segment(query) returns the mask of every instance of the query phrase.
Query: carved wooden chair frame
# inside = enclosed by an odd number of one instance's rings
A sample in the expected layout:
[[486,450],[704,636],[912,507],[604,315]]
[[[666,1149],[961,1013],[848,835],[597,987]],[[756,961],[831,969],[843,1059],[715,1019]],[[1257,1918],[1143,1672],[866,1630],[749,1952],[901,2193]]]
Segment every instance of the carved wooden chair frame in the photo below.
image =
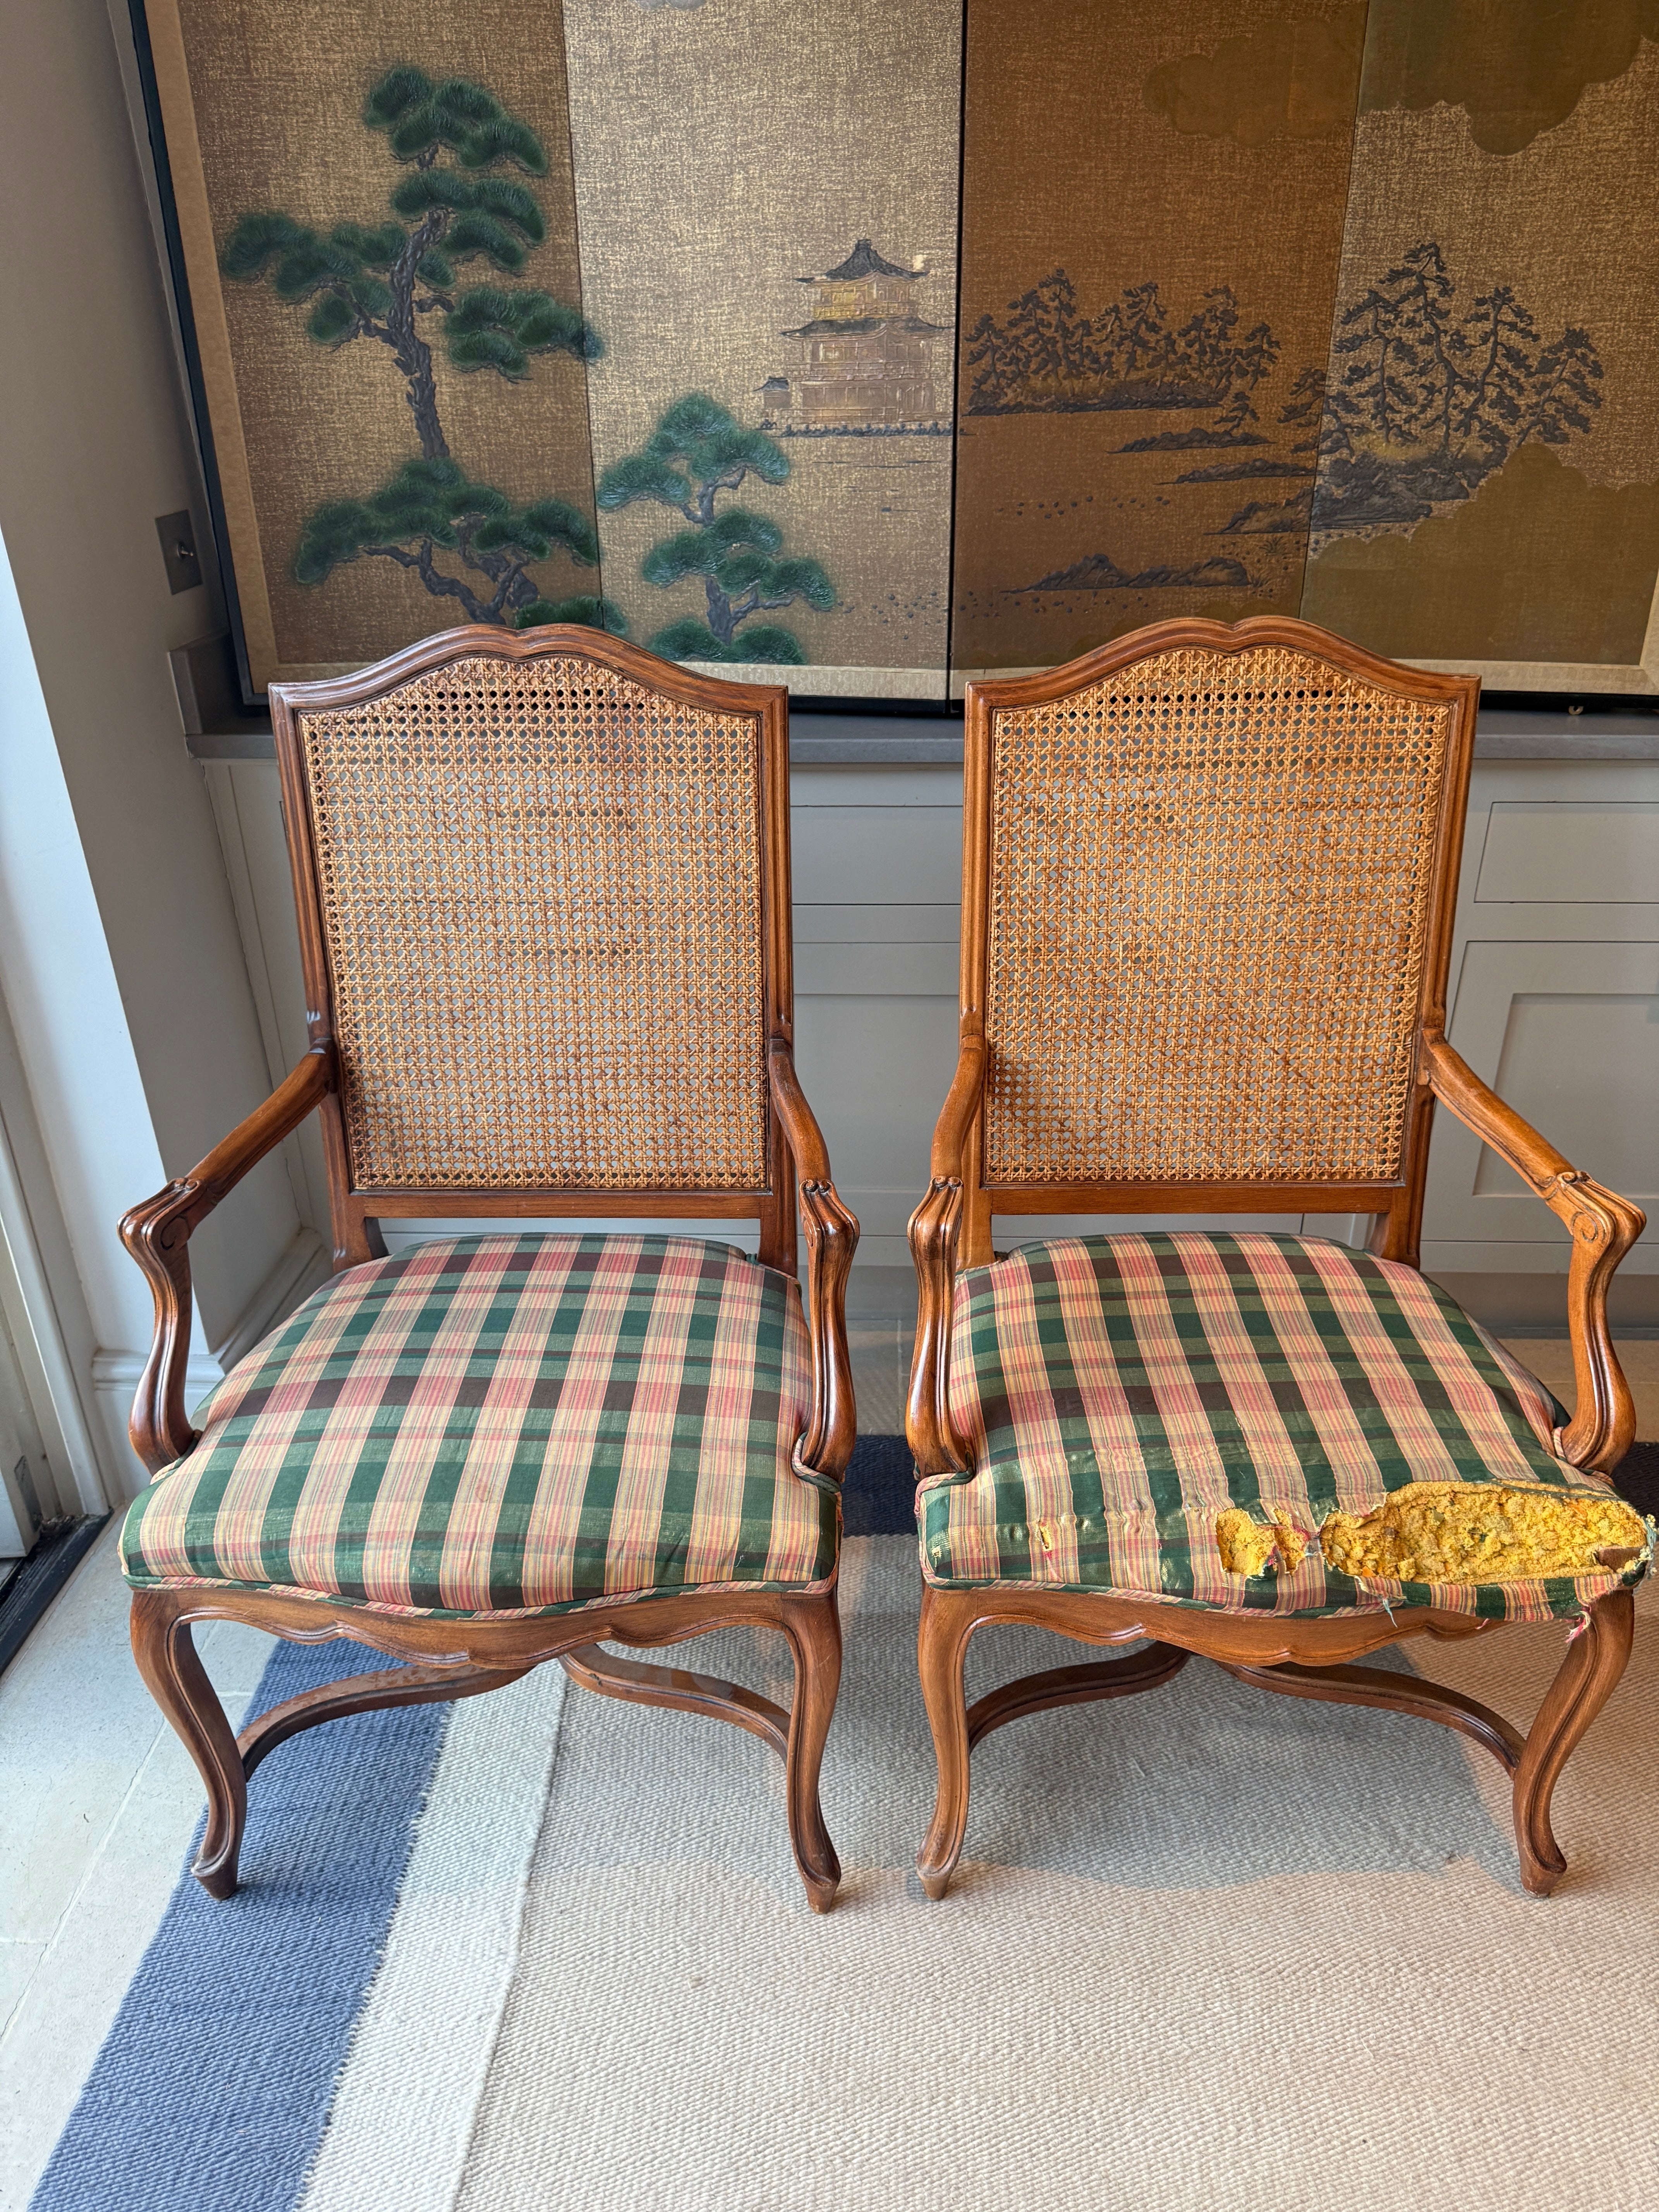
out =
[[[1572,1239],[1567,1297],[1577,1407],[1561,1443],[1572,1465],[1606,1473],[1619,1465],[1635,1434],[1635,1408],[1607,1332],[1607,1293],[1617,1267],[1646,1224],[1644,1212],[1575,1167],[1469,1069],[1444,1036],[1446,986],[1480,680],[1405,668],[1296,619],[1265,617],[1231,625],[1186,617],[1147,627],[1054,672],[967,686],[959,1059],[932,1142],[930,1189],[908,1224],[919,1285],[918,1326],[907,1412],[908,1437],[921,1477],[968,1469],[969,1448],[954,1431],[948,1406],[953,1283],[957,1271],[992,1261],[992,1213],[1258,1213],[1266,1211],[1370,1215],[1372,1253],[1417,1268],[1431,1116],[1438,1099],[1500,1156],[1565,1224]],[[992,804],[998,711],[1051,703],[1142,659],[1187,645],[1225,653],[1277,644],[1305,653],[1406,698],[1450,703],[1451,729],[1430,900],[1430,933],[1418,1015],[1415,1075],[1398,1176],[1378,1182],[990,1184],[984,1176],[981,1106],[986,1075]],[[1267,1619],[1115,1596],[1013,1587],[954,1589],[925,1585],[918,1661],[939,1766],[936,1808],[916,1864],[929,1896],[944,1896],[962,1848],[969,1804],[970,1750],[984,1736],[1024,1714],[1142,1691],[1170,1678],[1197,1653],[1243,1680],[1294,1696],[1386,1708],[1440,1722],[1485,1746],[1512,1777],[1514,1823],[1524,1886],[1547,1895],[1565,1869],[1548,1819],[1553,1790],[1565,1761],[1618,1681],[1632,1644],[1633,1593],[1623,1588],[1596,1600],[1528,1733],[1455,1690],[1348,1662],[1411,1636],[1462,1639],[1505,1625],[1425,1607],[1394,1618]],[[966,1705],[963,1670],[968,1644],[981,1626],[1022,1622],[1103,1647],[1148,1638],[1147,1649],[1121,1659],[1062,1668],[1013,1682]]]
[[[589,628],[550,627],[516,634],[483,625],[452,629],[372,667],[335,680],[271,686],[270,699],[300,925],[310,1046],[278,1090],[196,1167],[125,1217],[120,1235],[154,1290],[156,1331],[131,1419],[131,1444],[153,1475],[186,1455],[198,1440],[185,1410],[191,1301],[189,1237],[243,1176],[314,1111],[321,1115],[337,1272],[386,1254],[378,1222],[393,1217],[673,1217],[757,1218],[762,1264],[796,1276],[798,1213],[807,1249],[806,1317],[811,1345],[812,1411],[800,1454],[806,1464],[839,1481],[853,1450],[855,1419],[844,1318],[845,1287],[858,1225],[836,1194],[823,1138],[794,1074],[787,689],[711,681]],[[341,1102],[330,980],[297,715],[364,703],[458,659],[491,655],[514,663],[563,654],[593,662],[675,702],[754,721],[759,794],[765,1046],[769,1082],[766,1187],[751,1191],[589,1188],[362,1190],[355,1186]],[[132,1644],[145,1681],[193,1756],[207,1790],[210,1820],[193,1872],[214,1897],[234,1891],[249,1776],[275,1747],[299,1731],[350,1713],[465,1697],[507,1684],[555,1657],[575,1683],[605,1696],[721,1717],[762,1739],[785,1759],[790,1843],[813,1910],[829,1909],[841,1870],[819,1808],[817,1776],[840,1680],[841,1638],[835,1585],[820,1594],[731,1591],[620,1600],[562,1615],[498,1620],[404,1618],[343,1603],[210,1587],[134,1591]],[[349,1638],[406,1664],[307,1692],[262,1715],[234,1737],[192,1644],[193,1623],[232,1618],[297,1643]],[[796,1689],[787,1711],[750,1689],[688,1671],[616,1658],[599,1649],[606,1640],[640,1648],[673,1644],[731,1625],[780,1629],[792,1651]]]

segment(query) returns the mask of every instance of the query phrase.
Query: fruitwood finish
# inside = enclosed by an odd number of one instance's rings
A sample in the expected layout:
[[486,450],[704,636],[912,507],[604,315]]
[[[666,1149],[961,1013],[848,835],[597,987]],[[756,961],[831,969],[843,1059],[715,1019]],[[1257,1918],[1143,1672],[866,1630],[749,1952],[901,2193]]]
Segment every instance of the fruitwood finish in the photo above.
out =
[[[1646,1217],[1572,1165],[1479,1079],[1445,1041],[1445,988],[1479,691],[1478,679],[1407,669],[1297,620],[1269,617],[1231,626],[1187,617],[1149,627],[1051,672],[967,686],[959,1061],[933,1135],[928,1191],[908,1224],[920,1302],[906,1430],[921,1476],[969,1470],[970,1447],[951,1424],[948,1399],[955,1274],[991,1261],[993,1213],[1370,1213],[1373,1253],[1417,1267],[1431,1115],[1437,1098],[1480,1134],[1562,1219],[1574,1239],[1567,1294],[1578,1407],[1562,1443],[1574,1466],[1605,1472],[1617,1466],[1634,1437],[1635,1410],[1606,1325],[1607,1286]],[[1226,846],[1251,769],[1242,746],[1273,734],[1274,708],[1228,708],[1251,687],[1328,702],[1328,718],[1380,700],[1397,704],[1401,743],[1426,763],[1420,834],[1389,828],[1395,873],[1382,886],[1410,957],[1394,977],[1394,1000],[1364,1011],[1395,1086],[1389,1096],[1340,1097],[1334,1139],[1322,1130],[1257,1178],[1206,1171],[1256,1103],[1246,1094],[1195,1098],[1188,1086],[1189,1039],[1160,1034],[1158,1008],[1079,1004],[1070,951],[1086,921],[1097,926],[1117,854],[1073,786],[1056,770],[1043,787],[1041,744],[1076,743],[1062,702],[1132,702],[1149,663],[1182,672],[1206,704],[1189,709],[1186,826]],[[1382,1705],[1455,1727],[1495,1754],[1513,1778],[1516,1832],[1525,1887],[1548,1894],[1565,1867],[1548,1826],[1551,1794],[1565,1761],[1618,1681],[1632,1643],[1634,1601],[1626,1589],[1597,1601],[1527,1735],[1455,1691],[1345,1662],[1414,1634],[1459,1638],[1498,1626],[1425,1608],[1388,1618],[1269,1619],[1097,1595],[1006,1586],[971,1589],[925,1587],[918,1661],[939,1762],[937,1808],[916,1863],[929,1895],[943,1897],[963,1842],[972,1744],[1024,1713],[1153,1687],[1198,1654],[1266,1688],[1330,1701]],[[1151,1638],[1134,1657],[1030,1676],[966,1706],[963,1672],[968,1641],[982,1625],[1030,1623],[1096,1645]],[[1091,1172],[1063,1154],[1093,1105],[1073,1065],[1078,1041],[1098,1047],[1109,1015],[1135,1042],[1131,1065],[1115,1067],[1161,1151],[1185,1171],[1138,1175],[1117,1153],[1117,1127],[1101,1115]],[[1329,1082],[1329,1038],[1355,1018],[1346,999],[1370,981],[1361,937],[1334,945],[1329,1030],[1316,1018],[1288,1031],[1274,997],[1271,957],[1243,945],[1222,988],[1237,987],[1257,1029]],[[1180,913],[1190,936],[1214,931],[1257,859],[1240,832],[1233,866],[1194,884]],[[1206,958],[1207,947],[1176,941],[1152,951],[1178,1006]],[[1333,773],[1302,787],[1307,807],[1366,807],[1376,794]],[[1015,805],[1001,753],[1010,729],[1023,744]],[[1331,1174],[1310,1147],[1344,1145],[1355,1167]],[[1389,945],[1389,909],[1379,904],[1376,944]],[[1229,781],[1228,743],[1237,740],[1244,769]],[[1111,806],[1132,808],[1135,795],[1114,786]]]
[[[310,1050],[275,1094],[197,1167],[125,1217],[120,1233],[155,1294],[155,1334],[131,1420],[134,1450],[158,1474],[198,1441],[185,1410],[191,1307],[189,1236],[244,1175],[315,1109],[322,1114],[337,1272],[385,1254],[379,1221],[401,1216],[753,1218],[763,1263],[796,1274],[797,1206],[805,1244],[812,1400],[803,1462],[839,1481],[856,1433],[843,1303],[858,1224],[836,1194],[826,1146],[793,1070],[787,690],[704,679],[585,627],[509,633],[479,625],[445,632],[353,676],[270,691],[305,969]],[[817,1804],[817,1774],[840,1675],[836,1595],[758,1592],[639,1599],[540,1620],[423,1621],[328,1601],[205,1588],[136,1591],[131,1630],[140,1671],[202,1771],[211,1813],[196,1875],[216,1897],[234,1891],[249,1774],[288,1735],[352,1711],[478,1694],[558,1657],[574,1680],[602,1694],[707,1713],[757,1733],[785,1759],[789,1834],[811,1905],[828,1910],[840,1872]],[[525,881],[509,927],[556,953],[556,921],[586,913],[613,932],[634,920],[635,967],[656,998],[643,1010],[615,995],[593,1017],[616,1038],[617,1093],[596,1112],[559,1086],[562,1021],[581,1019],[583,981],[538,1001],[532,981],[514,996],[495,942],[466,943],[474,895],[422,805],[407,763],[422,745],[449,777],[471,773],[463,802],[518,830]],[[418,890],[424,875],[457,951],[445,1003],[470,1018],[474,1000],[505,1010],[511,1084],[443,1033],[429,1005],[399,1005],[378,961],[396,913],[349,878],[352,842],[368,825]],[[234,1739],[191,1643],[192,1621],[234,1618],[297,1642],[349,1638],[410,1664],[290,1699]],[[598,1644],[669,1644],[738,1623],[777,1628],[790,1644],[797,1684],[789,1711],[728,1682],[613,1659]],[[726,851],[687,854],[670,799],[637,781],[629,811],[607,786],[630,772],[629,745],[646,728],[683,744],[689,771],[718,782],[710,811],[726,825]],[[644,877],[686,914],[688,927],[661,952],[627,908]],[[563,811],[584,817],[571,868],[534,826]],[[398,1107],[431,1094],[449,1118],[433,1142]],[[543,730],[557,718],[565,744],[555,778]],[[684,970],[698,959],[695,1008]]]
[[[813,1911],[830,1909],[841,1872],[818,1804],[821,1758],[840,1680],[841,1636],[835,1595],[794,1597],[776,1591],[665,1597],[588,1608],[577,1614],[508,1620],[428,1620],[399,1618],[315,1600],[205,1588],[134,1591],[131,1622],[133,1650],[144,1680],[194,1759],[209,1796],[209,1822],[192,1872],[213,1897],[233,1894],[246,1811],[246,1780],[272,1748],[301,1730],[350,1713],[472,1695],[508,1684],[545,1660],[561,1658],[573,1680],[605,1693],[722,1717],[760,1736],[784,1758],[789,1838]],[[234,1736],[193,1645],[193,1623],[230,1618],[300,1644],[348,1638],[411,1665],[341,1681],[286,1701]],[[676,1670],[635,1668],[595,1650],[598,1639],[644,1647],[675,1644],[732,1625],[778,1629],[790,1644],[797,1686],[789,1711],[735,1685]]]
[[[959,1590],[924,1588],[918,1663],[939,1769],[934,1814],[915,1863],[928,1896],[943,1899],[962,1850],[969,1802],[969,1753],[978,1741],[1006,1721],[1055,1706],[1132,1693],[1171,1678],[1193,1655],[1213,1659],[1241,1680],[1297,1697],[1383,1708],[1443,1723],[1491,1751],[1511,1778],[1513,1820],[1524,1887],[1547,1896],[1566,1869],[1548,1820],[1554,1786],[1567,1759],[1619,1680],[1629,1656],[1634,1629],[1634,1594],[1623,1589],[1598,1600],[1569,1650],[1528,1735],[1463,1693],[1421,1680],[1343,1662],[1419,1634],[1454,1640],[1488,1633],[1505,1625],[1423,1607],[1398,1619],[1267,1620],[1091,1595],[1006,1589]],[[1114,1662],[1062,1668],[1022,1679],[966,1706],[963,1683],[967,1645],[981,1626],[1028,1624],[1099,1646],[1151,1638],[1145,1650]]]

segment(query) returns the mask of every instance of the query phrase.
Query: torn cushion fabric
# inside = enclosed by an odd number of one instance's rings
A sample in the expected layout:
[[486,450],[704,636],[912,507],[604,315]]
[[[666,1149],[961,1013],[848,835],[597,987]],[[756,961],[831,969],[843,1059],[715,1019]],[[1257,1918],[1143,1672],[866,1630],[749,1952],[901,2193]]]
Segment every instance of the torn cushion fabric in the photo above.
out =
[[[1416,1604],[1511,1620],[1576,1614],[1594,1597],[1645,1572],[1650,1546],[1625,1565],[1584,1575],[1431,1583],[1348,1574],[1328,1565],[1317,1540],[1330,1514],[1362,1516],[1413,1484],[1503,1485],[1613,1496],[1609,1486],[1560,1460],[1554,1439],[1566,1416],[1544,1388],[1418,1272],[1322,1239],[1182,1231],[1029,1243],[956,1279],[949,1390],[952,1424],[970,1450],[971,1474],[924,1480],[917,1498],[924,1577],[938,1585],[1025,1584],[1142,1596],[1206,1607],[1311,1616]],[[1254,1524],[1281,1524],[1289,1541],[1258,1549],[1262,1571],[1230,1574],[1217,1540],[1218,1522],[1237,1509]]]
[[610,1599],[725,1589],[822,1589],[834,1574],[840,1534],[836,1486],[793,1463],[810,1414],[810,1346],[796,1282],[722,1243],[652,1237],[525,1234],[443,1238],[337,1275],[238,1366],[200,1411],[201,1442],[134,1501],[123,1531],[124,1571],[135,1588],[222,1584],[332,1599],[396,1613],[507,1617],[568,1611]]

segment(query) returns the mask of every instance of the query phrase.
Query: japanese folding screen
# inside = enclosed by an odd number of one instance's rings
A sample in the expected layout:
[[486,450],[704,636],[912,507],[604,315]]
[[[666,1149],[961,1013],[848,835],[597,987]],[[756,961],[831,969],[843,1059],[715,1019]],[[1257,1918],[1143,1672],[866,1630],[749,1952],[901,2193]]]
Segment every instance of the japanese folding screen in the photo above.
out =
[[972,673],[1042,666],[1164,614],[1297,612],[1402,659],[1478,671],[1504,690],[1659,694],[1659,0],[499,0],[488,10],[440,10],[408,0],[147,0],[146,25],[218,507],[251,691],[276,676],[352,666],[453,621],[598,623],[692,664],[787,678],[798,695],[943,701]]

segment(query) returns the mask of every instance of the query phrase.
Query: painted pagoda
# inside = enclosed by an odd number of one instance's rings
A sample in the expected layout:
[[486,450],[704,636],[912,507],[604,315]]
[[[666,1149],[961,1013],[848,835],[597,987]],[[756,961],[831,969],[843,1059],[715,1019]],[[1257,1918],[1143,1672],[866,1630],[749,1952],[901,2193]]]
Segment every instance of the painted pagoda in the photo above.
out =
[[[803,430],[861,430],[935,425],[939,411],[928,347],[945,328],[916,315],[908,289],[927,272],[898,267],[882,258],[868,238],[862,238],[843,262],[821,276],[798,279],[814,291],[812,319],[784,334],[804,341],[807,356],[805,369],[797,380],[791,414]],[[787,388],[783,379],[773,379],[763,392],[771,408],[777,409]]]

